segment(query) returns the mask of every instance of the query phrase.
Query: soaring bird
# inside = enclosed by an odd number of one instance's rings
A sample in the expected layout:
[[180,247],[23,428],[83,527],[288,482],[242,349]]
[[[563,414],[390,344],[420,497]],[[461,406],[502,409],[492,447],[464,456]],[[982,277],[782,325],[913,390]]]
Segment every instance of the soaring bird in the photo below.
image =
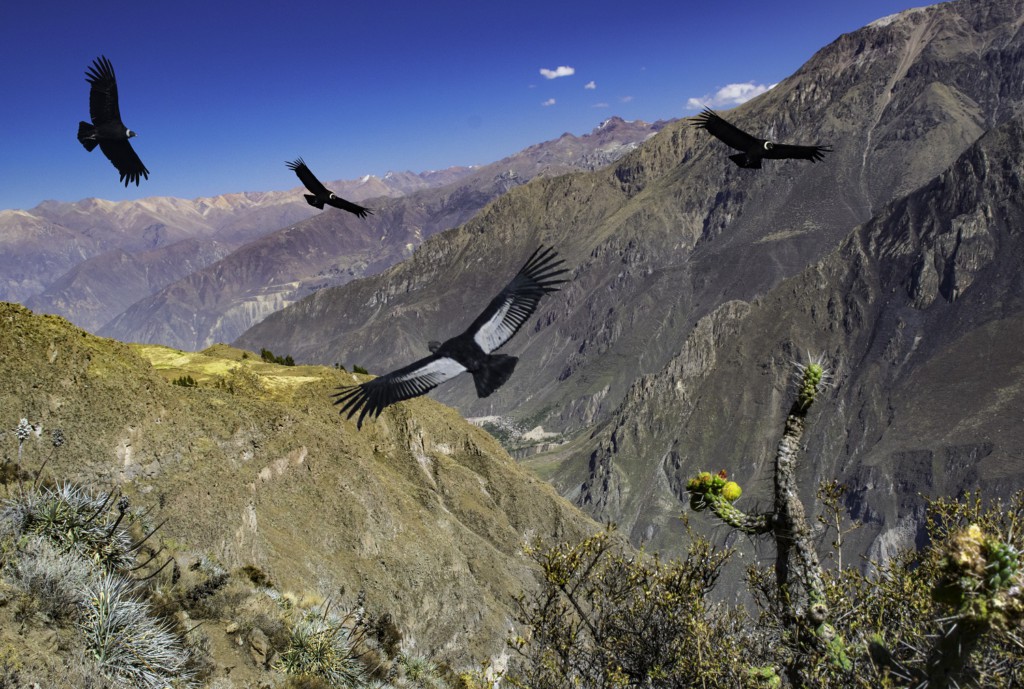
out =
[[335,404],[343,405],[339,413],[350,418],[359,411],[357,427],[361,428],[364,418],[369,414],[377,416],[390,404],[422,395],[444,382],[466,371],[472,372],[478,397],[487,397],[507,381],[514,371],[518,358],[508,354],[491,354],[510,340],[535,311],[541,298],[546,294],[558,290],[558,285],[567,281],[558,277],[568,272],[554,249],[542,245],[536,249],[516,275],[490,303],[466,331],[442,343],[432,341],[427,345],[432,354],[405,367],[358,385],[340,387],[335,396]]
[[832,151],[831,147],[779,144],[755,137],[745,132],[723,119],[711,110],[706,108],[703,112],[694,118],[693,125],[708,130],[712,135],[732,147],[743,152],[728,157],[741,168],[761,169],[761,159],[784,159],[788,158],[808,160],[814,162],[823,159],[824,153]]
[[310,205],[322,210],[325,204],[350,212],[361,218],[372,213],[372,210],[339,197],[325,187],[309,169],[301,157],[294,161],[286,163],[287,167],[294,171],[305,187],[312,193],[303,195]]
[[136,136],[136,132],[129,129],[123,124],[119,110],[117,86],[112,64],[104,55],[94,60],[86,72],[86,81],[91,84],[89,106],[92,125],[84,121],[80,122],[77,137],[87,151],[92,151],[97,145],[118,171],[126,187],[133,181],[138,187],[141,177],[148,179],[149,172],[129,143],[129,139]]

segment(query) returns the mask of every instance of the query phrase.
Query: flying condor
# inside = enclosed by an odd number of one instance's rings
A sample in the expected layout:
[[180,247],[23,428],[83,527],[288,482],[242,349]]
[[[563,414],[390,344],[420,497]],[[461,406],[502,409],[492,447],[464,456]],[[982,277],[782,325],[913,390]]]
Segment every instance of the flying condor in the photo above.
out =
[[532,315],[544,295],[558,290],[558,285],[568,280],[558,278],[567,272],[554,249],[542,245],[536,249],[517,274],[491,302],[465,332],[442,343],[430,342],[428,346],[432,354],[405,367],[358,385],[340,387],[333,396],[337,405],[342,405],[339,413],[351,418],[358,412],[357,427],[361,428],[364,418],[370,413],[376,418],[387,405],[422,395],[444,382],[466,371],[472,374],[478,396],[482,398],[490,395],[508,380],[514,371],[518,358],[510,355],[492,353],[509,341]]
[[832,151],[831,147],[814,145],[814,146],[779,144],[752,136],[723,119],[707,107],[701,114],[693,118],[693,125],[705,129],[721,141],[742,152],[728,157],[741,168],[761,169],[761,159],[800,159],[815,162],[824,158],[824,154]]
[[120,173],[120,180],[127,186],[132,181],[138,186],[142,176],[148,180],[149,172],[129,143],[129,139],[136,136],[136,132],[129,129],[122,122],[119,109],[117,85],[111,62],[104,56],[99,56],[86,71],[87,82],[91,85],[89,107],[92,125],[84,121],[80,121],[77,137],[80,142],[90,152],[98,145],[103,153]]
[[322,210],[325,204],[350,212],[361,218],[372,213],[372,210],[339,197],[325,187],[309,169],[301,158],[286,163],[287,167],[294,171],[303,184],[312,193],[303,195],[310,205]]

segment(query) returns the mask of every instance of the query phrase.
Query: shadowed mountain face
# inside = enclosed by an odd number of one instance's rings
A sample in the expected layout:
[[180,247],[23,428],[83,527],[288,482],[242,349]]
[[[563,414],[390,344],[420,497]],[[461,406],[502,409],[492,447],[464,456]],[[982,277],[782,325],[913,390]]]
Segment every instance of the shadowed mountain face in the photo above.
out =
[[590,435],[559,449],[554,483],[596,517],[618,519],[634,538],[666,547],[683,535],[677,517],[687,478],[697,471],[725,468],[744,484],[747,506],[771,500],[771,461],[793,391],[792,362],[807,362],[807,351],[823,354],[832,373],[830,390],[810,418],[805,465],[808,492],[821,480],[836,478],[848,485],[847,508],[867,525],[847,539],[852,551],[883,557],[921,537],[921,495],[943,496],[981,487],[987,496],[1005,496],[1024,485],[1024,431],[1018,419],[1024,404],[1024,288],[1019,267],[1024,264],[1024,112],[987,133],[945,172],[913,193],[885,207],[874,219],[856,229],[834,252],[753,302],[729,301],[701,320],[688,334],[681,350],[660,372],[638,379],[610,420]]
[[661,123],[626,122],[613,117],[586,136],[563,135],[559,139],[535,145],[499,162],[473,169],[452,183],[418,191],[403,197],[362,202],[375,210],[367,219],[326,211],[244,245],[221,260],[174,283],[131,306],[99,330],[104,335],[130,341],[158,342],[192,351],[216,342],[230,341],[269,314],[319,289],[379,271],[408,256],[425,238],[466,221],[492,200],[533,177],[556,175],[570,170],[591,169],[613,162],[662,127]]
[[[1024,98],[1024,0],[971,0],[909,11],[838,38],[770,92],[727,115],[738,127],[775,140],[830,144],[836,149],[821,162],[769,161],[760,172],[735,168],[722,144],[683,121],[672,124],[610,168],[537,181],[513,190],[463,226],[425,242],[410,259],[378,276],[320,292],[270,317],[238,339],[244,346],[288,352],[301,361],[357,363],[378,374],[426,353],[426,343],[464,329],[487,295],[539,243],[552,244],[574,269],[573,282],[545,304],[507,352],[523,359],[510,382],[483,401],[463,380],[433,394],[471,416],[504,415],[523,425],[578,434],[564,449],[554,476],[562,490],[598,515],[629,525],[634,539],[672,543],[681,487],[691,471],[720,467],[761,478],[788,401],[784,387],[788,363],[810,349],[831,355],[843,399],[814,432],[829,462],[814,468],[814,477],[839,474],[856,486],[856,509],[875,524],[876,548],[887,547],[919,489],[937,493],[973,482],[944,466],[983,467],[1021,477],[1019,443],[995,454],[973,435],[943,425],[946,440],[924,443],[931,422],[914,390],[932,388],[937,398],[953,400],[942,364],[975,362],[1002,330],[970,320],[962,307],[975,301],[1002,305],[1003,329],[1019,322],[1003,291],[1012,283],[989,280],[999,245],[1013,245],[1012,222],[990,230],[979,199],[988,199],[993,213],[1017,212],[996,200],[1019,184],[1020,149],[1010,141]],[[887,258],[878,251],[904,223],[904,263],[882,283],[867,267],[857,281],[832,284],[819,267],[836,260],[835,271]],[[885,338],[864,324],[876,315],[862,300],[893,301],[906,301]],[[687,403],[703,405],[697,416],[667,402],[635,407],[657,380]],[[802,319],[800,303],[814,299],[815,319],[802,330],[788,325]],[[891,486],[900,466],[899,498],[873,499],[879,487]],[[704,371],[716,381],[703,388],[686,378]],[[898,457],[924,450],[911,470]],[[884,436],[895,422],[906,423],[898,435]],[[758,329],[740,333],[756,312]],[[892,448],[878,451],[881,433]]]

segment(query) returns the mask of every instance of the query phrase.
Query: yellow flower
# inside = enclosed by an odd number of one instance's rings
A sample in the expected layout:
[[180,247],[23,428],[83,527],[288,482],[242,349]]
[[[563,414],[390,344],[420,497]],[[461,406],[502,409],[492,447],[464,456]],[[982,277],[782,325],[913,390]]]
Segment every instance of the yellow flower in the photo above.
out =
[[742,490],[738,483],[729,480],[722,488],[722,497],[731,503],[738,499],[742,495]]

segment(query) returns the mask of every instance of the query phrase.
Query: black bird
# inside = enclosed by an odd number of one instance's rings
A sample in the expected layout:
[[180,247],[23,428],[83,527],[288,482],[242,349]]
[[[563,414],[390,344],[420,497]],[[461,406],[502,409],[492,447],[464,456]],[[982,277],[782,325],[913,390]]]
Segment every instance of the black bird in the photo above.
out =
[[350,212],[361,218],[372,213],[372,210],[339,197],[325,187],[312,173],[301,158],[294,161],[286,163],[287,167],[294,171],[305,187],[312,193],[303,195],[310,205],[322,210],[325,204]]
[[126,187],[133,181],[138,187],[141,177],[148,179],[149,172],[129,143],[129,139],[136,136],[136,132],[129,129],[123,124],[119,110],[117,86],[112,64],[104,55],[94,60],[86,72],[87,82],[91,84],[89,106],[92,125],[84,121],[80,122],[77,137],[80,142],[90,152],[98,145],[106,157],[113,163]]
[[568,272],[552,247],[539,246],[516,275],[493,300],[465,332],[442,343],[433,341],[428,344],[431,355],[405,367],[359,385],[340,387],[334,403],[343,405],[339,413],[350,418],[359,411],[357,427],[361,428],[364,418],[369,414],[377,416],[390,404],[422,395],[444,382],[466,371],[472,372],[478,397],[487,397],[507,381],[514,371],[518,358],[510,355],[491,353],[509,341],[533,313],[543,295],[559,290],[556,286],[568,280],[556,278]]
[[723,119],[707,107],[702,113],[694,118],[693,125],[708,130],[712,135],[732,147],[743,152],[728,157],[741,168],[761,169],[761,159],[801,159],[813,162],[823,159],[824,153],[832,151],[831,147],[779,144],[755,137],[741,130]]

